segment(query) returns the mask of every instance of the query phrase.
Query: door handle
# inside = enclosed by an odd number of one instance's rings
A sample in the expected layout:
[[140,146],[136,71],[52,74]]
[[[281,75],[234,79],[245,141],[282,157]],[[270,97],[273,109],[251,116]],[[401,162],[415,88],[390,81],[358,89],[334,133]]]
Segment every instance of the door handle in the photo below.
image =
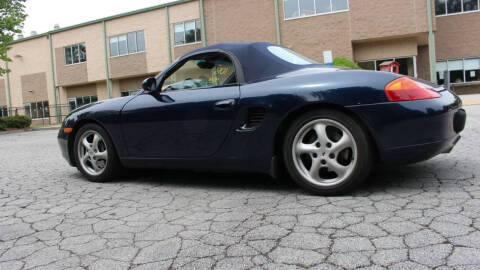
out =
[[225,99],[227,100],[222,100],[215,103],[214,107],[218,109],[225,109],[231,107],[233,107],[235,104],[235,99]]

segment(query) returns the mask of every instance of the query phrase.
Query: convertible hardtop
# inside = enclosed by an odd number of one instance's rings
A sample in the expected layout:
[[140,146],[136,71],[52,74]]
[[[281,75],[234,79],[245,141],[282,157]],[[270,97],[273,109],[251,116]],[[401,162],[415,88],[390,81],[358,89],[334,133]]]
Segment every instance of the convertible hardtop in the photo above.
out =
[[285,73],[294,71],[308,67],[323,66],[305,58],[306,60],[311,61],[311,64],[295,64],[287,61],[272,53],[268,48],[274,47],[286,49],[294,53],[294,52],[289,49],[276,44],[263,42],[252,42],[250,43],[221,43],[197,49],[190,52],[179,59],[181,60],[200,53],[218,50],[228,52],[234,55],[237,59],[243,71],[244,80],[246,83],[250,83],[269,79]]

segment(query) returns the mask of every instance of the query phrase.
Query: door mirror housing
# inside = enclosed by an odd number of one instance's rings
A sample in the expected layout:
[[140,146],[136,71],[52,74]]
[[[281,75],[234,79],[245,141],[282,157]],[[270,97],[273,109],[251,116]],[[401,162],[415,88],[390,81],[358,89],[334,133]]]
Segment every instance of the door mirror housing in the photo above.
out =
[[149,92],[156,90],[157,86],[156,79],[154,77],[150,77],[146,79],[142,82],[142,89],[146,91],[151,91]]

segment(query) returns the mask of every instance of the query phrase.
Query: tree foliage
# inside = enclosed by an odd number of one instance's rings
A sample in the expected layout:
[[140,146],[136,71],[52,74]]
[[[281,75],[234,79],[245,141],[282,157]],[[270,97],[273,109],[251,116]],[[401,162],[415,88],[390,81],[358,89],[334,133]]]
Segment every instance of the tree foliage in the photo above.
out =
[[336,57],[333,62],[333,65],[336,66],[347,67],[357,69],[362,69],[358,65],[351,61],[345,58],[342,58]]
[[[0,60],[7,62],[12,61],[7,55],[7,51],[11,48],[7,45],[14,40],[14,35],[22,32],[23,24],[26,17],[25,8],[24,4],[26,0],[0,0]],[[0,77],[6,73],[10,71],[0,66]]]

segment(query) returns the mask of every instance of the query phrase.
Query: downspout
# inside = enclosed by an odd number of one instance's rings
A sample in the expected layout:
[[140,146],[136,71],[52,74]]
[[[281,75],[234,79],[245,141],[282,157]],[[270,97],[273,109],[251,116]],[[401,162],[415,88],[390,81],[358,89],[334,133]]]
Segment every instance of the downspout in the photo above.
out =
[[102,21],[103,27],[103,32],[104,46],[104,50],[105,68],[105,73],[107,86],[108,96],[109,99],[112,98],[112,90],[110,77],[109,73],[108,56],[107,44],[106,29],[106,22],[104,21]]
[[54,103],[57,122],[58,124],[60,121],[60,111],[57,105],[57,100],[56,81],[55,76],[54,61],[53,52],[52,37],[53,37],[51,33],[49,33],[48,36],[49,41],[50,57],[50,65],[52,77],[51,76],[52,81],[52,85],[54,96]]
[[[6,75],[7,92],[8,96],[8,105],[10,109],[12,108],[11,93],[10,79],[9,72],[7,72]],[[8,68],[9,70],[8,63],[6,60],[5,65],[5,66],[8,71]]]
[[169,10],[168,6],[165,7],[166,17],[166,23],[167,41],[167,45],[169,61],[170,65],[172,63],[172,59],[171,44],[171,37],[169,17]]
[[204,7],[203,0],[199,0],[200,15],[201,23],[201,30],[202,42],[204,47],[207,46],[206,33],[205,21],[204,12]]
[[273,0],[274,2],[275,14],[276,32],[277,44],[280,45],[281,45],[281,37],[280,26],[279,11],[278,0]]
[[432,7],[431,0],[427,0],[427,5],[428,27],[429,32],[428,37],[429,55],[430,67],[430,78],[431,82],[436,83],[437,83],[436,70],[436,55],[435,42],[435,38],[433,30],[433,24]]

